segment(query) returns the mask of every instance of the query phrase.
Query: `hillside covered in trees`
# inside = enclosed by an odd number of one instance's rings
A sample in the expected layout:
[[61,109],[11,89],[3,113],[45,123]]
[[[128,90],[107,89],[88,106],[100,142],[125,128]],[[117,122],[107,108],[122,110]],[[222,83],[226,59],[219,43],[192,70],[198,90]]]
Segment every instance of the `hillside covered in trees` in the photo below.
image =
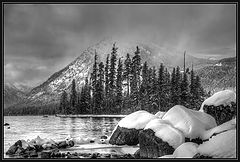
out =
[[147,61],[142,64],[139,49],[137,46],[133,57],[131,58],[128,52],[125,58],[118,58],[117,53],[118,49],[114,43],[111,54],[107,56],[105,63],[101,62],[98,62],[98,54],[95,52],[93,68],[91,75],[85,78],[85,85],[82,87],[80,92],[76,92],[76,84],[74,78],[72,82],[70,95],[64,90],[61,97],[60,105],[56,113],[61,114],[127,114],[139,110],[146,110],[154,113],[158,111],[166,111],[174,105],[180,104],[192,109],[199,109],[206,95],[201,85],[200,77],[196,75],[193,69],[189,70],[181,71],[180,67],[173,68],[171,72],[161,63],[157,69],[155,66],[149,67]]
[[232,57],[230,58],[226,58],[219,60],[216,64],[209,66],[204,67],[198,70],[196,70],[196,74],[200,76],[202,85],[206,91],[211,91],[211,94],[215,94],[214,93],[224,89],[231,89],[235,91],[236,91],[236,57]]

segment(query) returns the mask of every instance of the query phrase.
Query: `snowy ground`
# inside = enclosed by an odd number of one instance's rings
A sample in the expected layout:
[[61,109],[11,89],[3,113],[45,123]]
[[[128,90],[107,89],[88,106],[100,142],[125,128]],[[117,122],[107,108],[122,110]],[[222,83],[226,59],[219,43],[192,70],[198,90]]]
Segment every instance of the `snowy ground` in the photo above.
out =
[[108,144],[103,144],[89,143],[91,144],[86,144],[76,145],[72,147],[65,149],[60,150],[60,152],[68,152],[72,153],[76,152],[81,153],[102,153],[100,154],[108,153],[112,153],[121,155],[126,154],[134,154],[139,148],[139,146],[130,146],[126,145],[120,146]]

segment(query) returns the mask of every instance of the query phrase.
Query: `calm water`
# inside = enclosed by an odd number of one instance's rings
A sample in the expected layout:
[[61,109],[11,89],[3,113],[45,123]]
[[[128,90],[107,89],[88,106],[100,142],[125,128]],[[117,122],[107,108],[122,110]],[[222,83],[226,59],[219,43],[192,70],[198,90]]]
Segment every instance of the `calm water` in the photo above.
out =
[[102,135],[106,135],[110,136],[113,130],[121,118],[92,118],[94,117],[86,118],[63,118],[52,116],[45,117],[41,116],[4,116],[4,123],[10,123],[10,129],[7,129],[7,126],[4,127],[4,154],[10,146],[14,144],[17,140],[22,139],[26,140],[29,139],[33,139],[39,136],[42,138],[49,138],[55,141],[59,141],[63,140],[68,136],[75,138],[80,138],[78,137],[84,138],[88,137],[89,138],[97,138]]

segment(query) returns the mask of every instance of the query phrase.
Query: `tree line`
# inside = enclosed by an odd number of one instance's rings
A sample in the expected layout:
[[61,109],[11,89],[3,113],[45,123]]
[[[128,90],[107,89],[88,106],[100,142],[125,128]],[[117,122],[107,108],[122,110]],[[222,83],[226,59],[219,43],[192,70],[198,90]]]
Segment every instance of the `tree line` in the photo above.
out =
[[198,110],[205,97],[207,95],[202,87],[200,77],[195,74],[193,68],[190,70],[188,68],[182,72],[179,66],[173,68],[171,72],[161,63],[157,68],[154,66],[150,68],[147,62],[142,63],[141,60],[139,47],[137,46],[132,58],[129,53],[126,54],[125,59],[116,57],[118,49],[114,43],[110,54],[108,54],[105,63],[99,62],[97,53],[95,50],[94,62],[91,75],[85,78],[85,84],[78,93],[76,90],[76,82],[74,78],[72,81],[70,94],[63,90],[60,101],[60,106],[56,112],[59,114],[127,114],[139,110],[146,110],[153,113],[160,111],[166,111],[174,105],[182,105],[188,108]]
[[13,116],[30,115],[54,115],[58,112],[55,111],[57,110],[59,106],[60,105],[55,103],[53,104],[48,104],[39,106],[35,106],[31,105],[32,106],[26,106],[16,107],[14,106],[7,108],[4,109],[4,115],[7,116]]

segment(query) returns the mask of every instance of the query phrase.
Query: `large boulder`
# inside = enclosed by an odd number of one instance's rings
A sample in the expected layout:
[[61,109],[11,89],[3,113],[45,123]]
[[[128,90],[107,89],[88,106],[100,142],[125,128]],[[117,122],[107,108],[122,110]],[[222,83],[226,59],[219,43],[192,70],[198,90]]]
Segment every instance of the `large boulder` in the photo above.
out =
[[6,153],[8,155],[12,155],[16,153],[19,148],[22,148],[22,142],[23,141],[19,140],[16,142],[11,146],[10,147]]
[[199,159],[220,158],[235,158],[236,156],[236,118],[235,118],[218,126],[208,130],[203,133],[202,139],[202,143],[198,144],[193,142],[186,142],[186,138],[184,143],[183,143],[175,149],[175,151],[171,154],[166,155],[159,157],[162,158],[190,158]]
[[113,131],[110,138],[109,143],[115,145],[137,145],[139,142],[138,138],[139,132],[139,131],[143,129],[150,120],[157,118],[156,116],[146,111],[142,110],[140,110],[128,115],[121,120],[120,120],[118,124]]
[[236,138],[236,129],[230,129],[230,130],[223,132],[211,137],[208,141],[206,141],[198,147],[198,153],[203,156],[215,158],[236,158],[236,143],[237,145]]
[[209,114],[215,118],[217,125],[219,125],[225,122],[230,120],[234,117],[236,116],[236,94],[234,91],[228,90],[223,90],[225,91],[220,91],[208,98],[203,102],[199,111],[201,111]]
[[197,139],[202,139],[203,136],[206,131],[217,126],[215,119],[210,115],[206,113],[189,109],[185,107],[180,105],[177,105],[173,107],[162,117],[162,120],[166,120],[167,121],[175,128],[181,131],[184,135],[186,139],[189,139],[186,141],[191,141],[193,142],[199,140]]
[[232,129],[236,129],[236,118],[233,119],[222,124],[218,126],[213,128],[206,131],[205,132],[202,137],[203,140],[209,140],[211,137],[221,133]]
[[148,123],[144,129],[144,130],[140,131],[139,137],[140,151],[140,157],[143,158],[157,158],[165,155],[172,154],[177,147],[182,144],[185,140],[183,133],[177,129],[171,126],[172,125],[168,122],[160,119],[153,119]]
[[57,148],[59,149],[73,147],[74,145],[74,141],[72,140],[66,140],[62,141],[61,140],[58,144],[57,142]]

